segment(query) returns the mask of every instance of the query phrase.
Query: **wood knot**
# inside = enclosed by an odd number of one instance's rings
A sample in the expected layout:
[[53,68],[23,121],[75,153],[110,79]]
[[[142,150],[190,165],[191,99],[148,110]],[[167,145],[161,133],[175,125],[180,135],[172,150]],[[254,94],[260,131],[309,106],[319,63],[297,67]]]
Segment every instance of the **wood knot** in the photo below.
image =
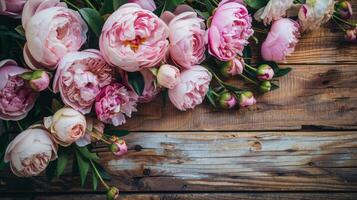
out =
[[262,145],[259,141],[255,141],[251,143],[251,147],[250,150],[253,151],[261,151],[262,147]]
[[148,168],[147,168],[143,170],[143,175],[146,176],[150,176],[151,172],[152,171]]
[[141,151],[143,149],[141,145],[135,145],[134,149],[136,150],[134,151]]

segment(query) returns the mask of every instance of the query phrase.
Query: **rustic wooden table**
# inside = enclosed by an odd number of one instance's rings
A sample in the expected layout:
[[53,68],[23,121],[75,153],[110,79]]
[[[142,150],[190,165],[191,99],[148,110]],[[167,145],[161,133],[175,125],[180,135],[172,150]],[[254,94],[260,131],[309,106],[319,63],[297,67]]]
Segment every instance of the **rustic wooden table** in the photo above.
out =
[[[112,177],[111,183],[121,189],[121,200],[164,200],[185,199],[189,200],[282,199],[357,199],[357,45],[343,42],[343,34],[330,24],[317,31],[303,35],[293,56],[289,57],[287,65],[293,67],[292,73],[280,80],[281,89],[258,98],[257,106],[251,109],[228,112],[216,111],[204,104],[193,111],[180,112],[170,105],[162,107],[161,97],[152,103],[141,106],[138,113],[131,119],[125,128],[134,132],[126,137],[130,149],[127,155],[119,159],[113,158],[112,154],[103,146],[99,145],[95,148]],[[33,199],[38,200],[83,199],[90,200],[105,199],[104,188],[100,188],[98,192],[91,192],[91,183],[81,189],[79,178],[68,175],[49,184],[44,176],[30,179],[18,179],[8,172],[1,172],[0,177],[0,199]],[[357,12],[357,1],[353,0],[353,7]]]

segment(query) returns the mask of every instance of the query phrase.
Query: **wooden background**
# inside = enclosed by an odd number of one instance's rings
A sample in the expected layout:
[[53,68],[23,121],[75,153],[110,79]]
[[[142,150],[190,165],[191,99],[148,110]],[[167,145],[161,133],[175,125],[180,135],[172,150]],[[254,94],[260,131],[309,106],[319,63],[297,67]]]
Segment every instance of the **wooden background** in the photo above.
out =
[[[126,137],[130,152],[122,158],[114,158],[102,144],[95,148],[113,179],[110,183],[121,189],[121,200],[188,200],[283,199],[352,199],[357,199],[357,45],[344,42],[342,34],[331,23],[317,31],[303,35],[294,53],[287,61],[287,66],[293,66],[293,72],[280,80],[281,89],[258,98],[258,104],[252,109],[226,112],[216,111],[207,105],[202,105],[193,111],[179,112],[171,105],[162,108],[161,97],[152,103],[140,106],[139,110],[124,128],[134,132]],[[91,192],[91,183],[87,183],[86,188],[80,188],[79,178],[67,175],[48,184],[45,177],[18,179],[8,172],[1,172],[0,177],[0,199],[11,199],[60,200],[58,199],[90,200],[105,199],[104,187],[95,192]],[[353,0],[353,8],[357,12],[357,0]]]

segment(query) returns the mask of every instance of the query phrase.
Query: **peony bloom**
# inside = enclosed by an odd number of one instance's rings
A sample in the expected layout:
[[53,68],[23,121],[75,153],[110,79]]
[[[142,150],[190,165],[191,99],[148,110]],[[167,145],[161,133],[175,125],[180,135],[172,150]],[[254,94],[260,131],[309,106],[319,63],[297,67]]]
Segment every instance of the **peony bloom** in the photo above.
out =
[[334,12],[334,7],[335,1],[333,0],[306,0],[305,4],[301,6],[298,17],[299,17],[299,21],[302,31],[304,31],[313,30],[318,28],[323,24],[330,20]]
[[45,68],[52,70],[55,69],[58,62],[63,56],[69,52],[73,52],[79,50],[86,40],[86,33],[88,29],[86,24],[80,16],[79,13],[64,7],[52,7],[40,11],[33,15],[26,25],[26,36],[27,42],[24,48],[24,58],[27,65],[32,69]]
[[54,78],[53,89],[55,93],[60,92],[63,102],[67,105],[79,111],[84,114],[86,114],[90,112],[96,97],[104,86],[109,85],[114,78],[114,69],[105,62],[99,51],[90,49],[79,52],[71,52],[67,54],[59,61],[57,71]]
[[119,196],[119,189],[115,187],[113,187],[113,186],[109,188],[106,195],[107,200],[117,200]]
[[27,0],[0,0],[0,15],[6,15],[16,17],[20,17],[24,6]]
[[160,67],[158,72],[157,77],[158,84],[164,87],[169,89],[173,89],[178,83],[180,79],[179,76],[180,76],[180,72],[179,69],[174,66],[166,64]]
[[[156,78],[153,74],[149,69],[145,69],[138,72],[132,73],[128,73],[124,71],[121,71],[121,76],[124,82],[125,86],[126,86],[132,90],[132,91],[135,91],[135,93],[138,97],[138,101],[141,103],[146,103],[152,101],[159,93],[161,91],[159,87],[158,88],[156,82]],[[141,94],[137,94],[136,91],[134,90],[134,86],[128,81],[132,78],[129,77],[133,75],[134,76],[138,75],[142,77],[144,86],[143,90]]]
[[194,68],[183,71],[180,76],[180,81],[174,89],[170,89],[168,92],[170,100],[174,105],[174,106],[180,110],[185,111],[188,109],[193,109],[197,105],[202,103],[209,88],[209,85],[212,78],[211,74],[208,70],[201,66],[194,66]]
[[345,35],[345,40],[349,42],[357,42],[357,27],[354,29],[350,29],[346,30]]
[[112,124],[115,126],[123,125],[126,121],[125,116],[131,117],[132,112],[137,111],[136,107],[137,103],[137,96],[133,91],[128,91],[126,87],[118,83],[113,83],[103,88],[99,94],[96,99],[95,105],[95,109],[98,119],[103,122],[108,124]]
[[116,156],[121,156],[127,153],[128,149],[125,141],[116,137],[112,144],[109,147],[110,151]]
[[265,7],[264,7],[260,9],[254,14],[254,18],[258,21],[264,21],[262,22],[266,25],[268,25],[273,21],[277,20],[286,15],[287,10],[292,7],[294,0],[270,0]]
[[38,93],[32,90],[28,83],[23,79],[19,75],[29,71],[19,66],[18,67],[16,62],[12,60],[4,60],[0,62],[0,119],[7,120],[20,120],[26,117],[27,113],[32,109],[35,103]]
[[222,94],[221,95],[219,98],[219,101],[218,101],[221,108],[226,109],[231,109],[235,107],[237,103],[237,99],[234,94],[229,92],[226,92]]
[[140,7],[147,10],[152,11],[156,10],[156,6],[154,0],[128,0],[128,3],[135,3],[139,5],[140,5]]
[[349,19],[353,16],[353,12],[351,3],[346,0],[342,0],[338,1],[335,5],[335,9],[338,16],[343,19]]
[[234,76],[240,74],[242,74],[244,69],[245,65],[244,59],[241,57],[237,57],[232,60],[227,62],[225,62],[220,71],[223,76],[228,77]]
[[157,65],[164,57],[168,48],[168,41],[167,39],[169,32],[167,25],[153,13],[147,10],[142,9],[139,5],[130,3],[129,3],[122,6],[109,17],[103,27],[99,43],[100,49],[107,62],[124,70],[132,72]]
[[266,39],[263,43],[261,49],[261,53],[264,60],[277,62],[285,60],[286,56],[288,56],[294,52],[297,43],[300,36],[299,29],[299,24],[292,20],[287,18],[283,18],[274,22],[268,35]]
[[71,108],[62,108],[56,112],[53,116],[44,118],[44,123],[45,127],[49,130],[52,135],[55,142],[60,145],[65,147],[70,145],[75,142],[79,139],[84,136],[86,129],[86,120],[84,116],[79,112]]
[[64,2],[60,2],[60,0],[27,0],[26,4],[24,6],[21,19],[23,28],[26,29],[26,27],[28,22],[32,17],[34,15],[40,11],[48,8],[55,7],[67,7],[67,6]]
[[57,145],[52,141],[48,131],[43,128],[39,126],[33,126],[15,137],[15,138],[8,146],[5,153],[4,160],[6,162],[10,162],[10,166],[12,171],[16,176],[23,177],[28,177],[35,176],[39,174],[46,169],[49,162],[57,158]]
[[205,26],[202,19],[198,18],[196,12],[183,12],[172,19],[169,24],[169,28],[170,32],[169,36],[170,44],[169,48],[171,57],[174,62],[184,68],[188,69],[195,65],[200,64],[205,58],[205,43],[204,39],[205,33]]
[[239,99],[239,103],[241,107],[246,108],[251,106],[255,104],[256,103],[256,99],[254,98],[253,93],[249,91],[246,91],[241,94],[240,93]]
[[237,54],[241,55],[244,48],[248,43],[249,45],[248,39],[252,36],[254,32],[251,25],[252,19],[249,14],[245,6],[239,3],[231,2],[222,5],[218,7],[213,16],[210,28],[208,30],[208,39],[209,53],[217,58],[222,61],[228,61],[233,59]]
[[50,83],[50,78],[48,73],[44,71],[36,71],[34,72],[33,73],[33,77],[29,82],[29,84],[33,90],[39,92],[44,90],[47,89]]
[[274,77],[274,73],[275,74],[273,69],[268,65],[266,64],[264,64],[259,66],[256,72],[257,78],[262,81],[270,80]]
[[95,142],[99,140],[103,136],[104,132],[105,125],[103,123],[96,119],[91,117],[87,117],[89,118],[86,118],[86,122],[87,126],[86,130],[85,135],[76,141],[76,144],[81,147],[85,146],[91,143],[91,142]]

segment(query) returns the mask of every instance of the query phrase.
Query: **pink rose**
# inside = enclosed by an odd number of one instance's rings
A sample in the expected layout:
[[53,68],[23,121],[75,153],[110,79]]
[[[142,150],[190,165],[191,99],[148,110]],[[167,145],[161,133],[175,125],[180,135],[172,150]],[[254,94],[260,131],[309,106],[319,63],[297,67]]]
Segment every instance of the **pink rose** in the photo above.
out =
[[172,19],[169,24],[170,33],[169,36],[170,44],[169,48],[171,57],[174,62],[184,68],[190,68],[195,65],[200,64],[205,58],[205,44],[204,40],[205,32],[205,26],[203,22],[204,20],[197,17],[197,14],[194,12],[183,12]]
[[77,141],[79,139],[84,136],[86,129],[86,120],[84,116],[79,112],[71,108],[62,108],[56,112],[53,116],[47,117],[44,118],[44,125],[50,132],[53,137],[54,141],[62,146],[66,147]]
[[174,66],[166,64],[160,67],[157,74],[157,78],[158,84],[166,88],[173,89],[178,83],[180,79],[180,73],[179,69]]
[[64,2],[60,2],[60,0],[27,0],[26,4],[24,6],[21,19],[23,28],[26,29],[26,26],[28,22],[31,18],[34,15],[38,12],[45,9],[53,7],[67,7],[67,6]]
[[6,15],[16,17],[20,17],[25,3],[26,3],[27,0],[0,0],[0,15]]
[[43,71],[35,71],[32,76],[34,77],[29,81],[29,84],[33,90],[39,92],[44,90],[47,89],[50,83],[50,78],[47,72]]
[[73,52],[79,50],[86,40],[87,26],[79,14],[79,13],[64,7],[52,7],[40,11],[33,15],[26,25],[26,36],[27,42],[24,48],[24,58],[27,65],[33,69],[42,68],[46,68],[51,70],[55,69],[58,62],[63,56],[69,52]]
[[174,106],[180,110],[185,111],[188,109],[193,109],[197,105],[202,103],[209,88],[209,85],[212,78],[211,74],[208,70],[201,66],[194,66],[194,68],[186,70],[182,72],[180,77],[180,81],[174,89],[169,89],[168,93],[170,100],[174,105]]
[[0,62],[0,119],[7,120],[20,120],[26,117],[27,113],[32,109],[35,103],[38,93],[32,90],[27,82],[18,75],[20,75],[29,71],[19,66],[18,67],[16,62],[12,60],[4,60]]
[[144,9],[151,11],[152,11],[156,10],[156,6],[154,0],[128,0],[128,3],[135,3],[139,5]]
[[54,78],[53,89],[55,93],[60,92],[63,102],[67,105],[79,111],[84,114],[86,114],[90,112],[96,97],[103,87],[111,83],[114,78],[114,69],[105,62],[99,51],[90,49],[79,52],[71,52],[67,54],[59,61],[57,71]]
[[103,88],[99,94],[96,99],[95,105],[95,109],[98,119],[105,123],[112,124],[115,126],[123,125],[126,121],[125,116],[131,117],[131,113],[137,111],[136,107],[137,103],[137,96],[134,92],[130,91],[124,86],[118,83],[113,83]]
[[225,61],[232,60],[237,54],[242,55],[242,51],[247,44],[249,44],[248,39],[252,36],[254,32],[251,25],[252,19],[249,14],[245,6],[239,3],[229,2],[222,5],[218,7],[213,16],[212,20],[211,25],[208,30],[208,39],[209,53],[214,56],[220,60]]
[[28,177],[35,176],[39,174],[47,168],[49,162],[57,158],[57,146],[51,139],[50,135],[47,130],[39,126],[34,126],[19,134],[15,138],[8,146],[5,153],[4,160],[6,162],[10,162],[10,166],[12,171],[16,176],[23,177]]
[[299,24],[292,20],[287,18],[283,18],[274,22],[266,39],[263,43],[261,49],[261,53],[264,60],[277,62],[285,60],[286,56],[288,56],[294,52],[296,44],[298,43],[298,38],[300,37],[299,28]]
[[[135,73],[140,76],[141,74],[144,83],[144,87],[142,92],[141,94],[137,94],[140,103],[146,103],[151,101],[159,94],[160,90],[160,88],[156,86],[156,78],[153,74],[149,69],[145,69]],[[128,73],[122,70],[121,72],[121,76],[125,85],[133,91],[135,91],[133,86],[130,82],[129,80],[130,78]],[[131,75],[135,75],[133,72]]]
[[140,5],[129,3],[122,6],[109,17],[103,27],[99,43],[101,52],[107,61],[112,65],[117,66],[122,69],[131,72],[140,70],[144,68],[152,67],[158,64],[164,57],[168,48],[168,42],[167,38],[169,33],[167,25],[153,13],[147,10],[140,8]]

